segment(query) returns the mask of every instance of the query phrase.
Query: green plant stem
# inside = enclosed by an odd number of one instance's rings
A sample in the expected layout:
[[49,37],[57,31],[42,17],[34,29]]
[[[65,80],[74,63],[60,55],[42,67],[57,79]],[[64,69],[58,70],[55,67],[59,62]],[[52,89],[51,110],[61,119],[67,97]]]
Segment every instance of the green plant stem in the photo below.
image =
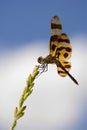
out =
[[10,130],[14,130],[14,128],[15,128],[17,124],[17,120],[21,118],[25,113],[24,110],[25,112],[26,106],[24,106],[24,103],[26,100],[31,94],[33,90],[34,82],[34,81],[36,77],[39,73],[39,68],[37,65],[34,69],[32,74],[30,74],[27,80],[26,85],[20,98],[19,103],[19,107],[16,107],[14,113],[14,118],[11,128],[10,126]]

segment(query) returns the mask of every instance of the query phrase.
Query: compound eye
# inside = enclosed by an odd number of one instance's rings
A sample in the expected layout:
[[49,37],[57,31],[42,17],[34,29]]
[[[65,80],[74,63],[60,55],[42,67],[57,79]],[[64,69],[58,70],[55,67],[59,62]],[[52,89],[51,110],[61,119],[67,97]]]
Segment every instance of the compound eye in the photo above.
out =
[[38,62],[38,63],[42,64],[43,62],[43,57],[41,55],[40,58],[39,56],[37,60]]

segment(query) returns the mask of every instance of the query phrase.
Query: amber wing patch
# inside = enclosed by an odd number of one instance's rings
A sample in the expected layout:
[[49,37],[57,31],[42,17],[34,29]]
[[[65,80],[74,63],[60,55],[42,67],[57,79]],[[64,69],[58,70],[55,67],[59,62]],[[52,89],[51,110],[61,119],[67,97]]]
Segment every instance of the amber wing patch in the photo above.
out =
[[[71,57],[72,53],[72,49],[69,38],[68,37],[65,33],[61,33],[63,34],[51,36],[50,43],[50,53],[51,55],[56,57],[56,60],[59,60],[61,63],[69,73],[71,66],[70,62],[66,61]],[[65,71],[64,73],[64,69],[63,71],[62,68],[57,66],[58,68],[58,72],[60,76],[65,77],[67,75]]]
[[[67,61],[67,62],[65,61],[61,61],[62,66],[69,72],[71,68],[71,63]],[[61,67],[57,66],[57,70],[59,75],[63,77],[65,77],[67,74]]]
[[57,46],[56,45],[56,50],[55,54],[56,58],[57,59],[61,61],[65,60],[65,61],[69,59],[70,59],[70,58],[72,54],[72,49],[69,38],[68,37],[65,33],[60,34],[62,35],[58,35],[58,44],[56,44]]

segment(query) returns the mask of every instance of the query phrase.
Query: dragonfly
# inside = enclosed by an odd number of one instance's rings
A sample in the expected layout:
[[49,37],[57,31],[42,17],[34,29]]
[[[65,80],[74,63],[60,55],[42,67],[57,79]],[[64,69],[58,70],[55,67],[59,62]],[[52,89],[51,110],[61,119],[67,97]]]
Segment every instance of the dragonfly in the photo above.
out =
[[62,25],[60,20],[58,16],[54,16],[53,18],[52,16],[51,23],[51,34],[49,46],[49,55],[47,55],[44,59],[42,56],[38,57],[37,61],[39,61],[37,62],[41,64],[39,65],[40,73],[46,72],[48,69],[48,64],[56,64],[57,68],[57,71],[60,76],[65,77],[68,75],[74,82],[75,84],[79,85],[77,81],[69,72],[71,68],[71,62],[68,61],[70,58],[72,54],[72,47],[70,43],[70,41],[66,33],[62,33]]

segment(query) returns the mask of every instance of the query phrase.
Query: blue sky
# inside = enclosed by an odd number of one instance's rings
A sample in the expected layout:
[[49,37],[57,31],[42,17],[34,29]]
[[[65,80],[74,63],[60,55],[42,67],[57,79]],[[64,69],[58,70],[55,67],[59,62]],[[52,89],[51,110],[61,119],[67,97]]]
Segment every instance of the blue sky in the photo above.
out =
[[68,76],[65,78],[60,77],[57,73],[56,66],[52,65],[49,65],[48,71],[35,80],[35,85],[34,90],[30,98],[26,101],[27,109],[25,115],[18,123],[16,129],[24,130],[26,127],[26,130],[34,130],[38,129],[39,130],[43,129],[50,130],[87,130],[87,78],[86,80],[87,74],[87,69],[84,68],[87,63],[87,49],[85,46],[87,42],[87,18],[86,14],[87,10],[87,0],[35,0],[4,0],[0,0],[0,111],[1,109],[0,116],[0,129],[4,130],[9,129],[13,119],[13,115],[14,109],[18,105],[18,101],[26,81],[27,77],[32,71],[35,65],[37,65],[37,59],[40,55],[45,56],[48,54],[48,47],[50,36],[50,22],[51,18],[55,15],[59,16],[63,26],[63,31],[69,35],[73,49],[73,53],[71,59],[72,67],[70,72],[76,79],[80,83],[79,88],[74,84]]
[[87,19],[86,13],[87,11],[87,1],[85,0],[42,0],[18,0],[0,0],[0,47],[6,48],[10,48],[19,46],[25,44],[26,44],[31,41],[40,40],[45,40],[49,41],[50,35],[50,22],[51,18],[55,15],[58,15],[60,18],[62,22],[63,27],[63,31],[67,33],[70,36],[82,34],[84,35],[87,34],[87,25],[86,27]]

